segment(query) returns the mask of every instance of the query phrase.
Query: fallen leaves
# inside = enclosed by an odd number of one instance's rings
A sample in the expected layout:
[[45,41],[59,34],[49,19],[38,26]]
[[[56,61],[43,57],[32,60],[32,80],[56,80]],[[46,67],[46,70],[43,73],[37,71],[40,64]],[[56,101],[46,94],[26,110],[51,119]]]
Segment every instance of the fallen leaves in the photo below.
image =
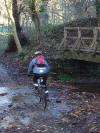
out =
[[64,117],[62,120],[64,122],[69,123],[70,120],[69,119]]
[[0,96],[4,96],[8,95],[8,93],[1,93]]
[[80,112],[82,111],[80,110],[78,110],[70,114],[73,116],[78,117]]
[[48,129],[46,125],[41,125],[43,126],[39,127],[39,129],[36,129],[31,132],[34,133],[41,133],[39,132],[44,133],[46,132],[47,133]]

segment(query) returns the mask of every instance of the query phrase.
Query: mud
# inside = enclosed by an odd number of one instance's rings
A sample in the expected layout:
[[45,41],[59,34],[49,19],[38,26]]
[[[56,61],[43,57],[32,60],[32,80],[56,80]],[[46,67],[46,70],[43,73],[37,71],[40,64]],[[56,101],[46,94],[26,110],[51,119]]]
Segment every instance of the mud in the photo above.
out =
[[[0,117],[0,132],[3,133],[43,133],[41,132],[48,133],[99,133],[100,121],[100,94],[91,92],[91,93],[87,91],[81,90],[81,86],[76,86],[76,87],[72,85],[71,86],[57,87],[53,86],[48,88],[49,92],[49,99],[47,109],[44,111],[42,104],[39,101],[38,95],[35,92],[35,90],[33,86],[31,86],[23,84],[18,84],[16,80],[13,80],[13,78],[9,73],[6,67],[4,67],[1,63],[0,66]],[[99,89],[99,86],[96,88]]]
[[35,93],[34,86],[33,88],[29,88],[29,86],[20,86],[11,78],[7,72],[6,68],[1,64],[0,65],[0,74],[1,72],[0,79],[0,112],[2,115],[0,125],[1,132],[12,132],[12,130],[14,130],[18,132],[27,132],[24,130],[29,130],[29,132],[31,132],[29,127],[31,127],[33,131],[43,126],[43,129],[41,130],[49,130],[44,128],[46,128],[46,125],[48,125],[47,128],[50,124],[51,132],[55,127],[55,133],[57,129],[57,132],[62,132],[62,129],[57,127],[53,125],[53,122],[59,119],[61,119],[63,110],[64,112],[72,110],[72,109],[76,107],[69,105],[68,107],[65,101],[64,103],[64,97],[62,96],[59,97],[60,93],[62,90],[61,88],[60,91],[55,89],[55,90],[49,88],[49,100],[47,109],[44,113],[44,110],[41,104],[40,102],[39,104],[39,99],[37,95]]

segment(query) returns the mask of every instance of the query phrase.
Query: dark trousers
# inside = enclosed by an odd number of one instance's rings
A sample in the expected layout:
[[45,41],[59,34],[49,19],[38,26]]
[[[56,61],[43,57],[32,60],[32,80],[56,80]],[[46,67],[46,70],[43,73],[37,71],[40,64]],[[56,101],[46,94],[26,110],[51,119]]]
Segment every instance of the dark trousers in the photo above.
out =
[[40,77],[43,77],[43,84],[46,85],[47,77],[49,75],[45,74],[45,75],[34,74],[33,78],[33,82],[36,83],[37,83],[37,79]]
[[[46,83],[47,79],[47,75],[44,75],[34,74],[33,78],[33,82],[36,83],[37,83],[37,79],[40,77],[43,77],[43,83],[45,86],[45,92],[47,90]],[[36,87],[35,85],[35,89],[38,89],[37,85]]]

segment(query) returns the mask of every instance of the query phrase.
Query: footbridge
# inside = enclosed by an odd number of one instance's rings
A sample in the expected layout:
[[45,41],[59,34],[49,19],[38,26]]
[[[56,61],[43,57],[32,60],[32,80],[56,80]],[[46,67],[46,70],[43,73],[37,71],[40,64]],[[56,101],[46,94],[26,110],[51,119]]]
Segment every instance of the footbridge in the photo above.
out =
[[62,54],[63,57],[69,59],[73,59],[89,61],[100,63],[100,27],[64,27],[64,37],[61,43],[58,48],[58,50],[62,50],[63,51]]

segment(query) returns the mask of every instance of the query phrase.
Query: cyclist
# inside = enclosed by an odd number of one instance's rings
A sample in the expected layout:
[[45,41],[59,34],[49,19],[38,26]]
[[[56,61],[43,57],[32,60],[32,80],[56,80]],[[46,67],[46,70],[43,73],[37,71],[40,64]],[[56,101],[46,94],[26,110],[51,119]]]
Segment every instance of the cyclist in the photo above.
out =
[[[37,85],[37,79],[42,76],[43,78],[43,84],[47,85],[46,84],[46,82],[48,74],[50,70],[50,67],[48,63],[42,54],[42,51],[37,51],[33,54],[35,54],[35,56],[32,60],[29,65],[28,72],[28,76],[29,76],[33,73],[34,74],[33,79],[34,84],[36,89],[39,87],[37,87],[38,83]],[[47,91],[47,88],[46,89]]]

